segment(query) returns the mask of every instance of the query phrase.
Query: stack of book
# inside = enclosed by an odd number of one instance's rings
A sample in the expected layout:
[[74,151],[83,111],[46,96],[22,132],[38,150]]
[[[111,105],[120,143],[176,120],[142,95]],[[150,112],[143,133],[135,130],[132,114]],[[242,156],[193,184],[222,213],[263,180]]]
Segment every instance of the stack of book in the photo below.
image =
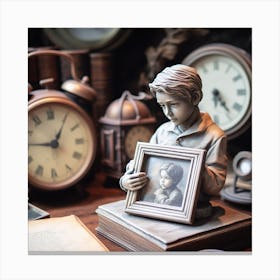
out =
[[96,120],[103,116],[105,111],[106,111],[107,107],[114,98],[113,86],[114,78],[113,80],[114,75],[113,66],[113,58],[111,53],[90,53],[90,78],[92,87],[96,90],[97,94],[95,105],[95,111],[96,117],[95,115]]
[[212,202],[214,209],[212,217],[207,220],[201,220],[196,222],[192,225],[187,225],[163,221],[132,215],[124,212],[125,204],[125,200],[119,201],[99,206],[96,211],[99,219],[98,227],[96,229],[98,233],[121,246],[130,251],[150,251],[154,252],[163,251],[193,251],[209,249],[230,250],[243,250],[251,247],[251,215],[243,213],[223,204],[222,202]]

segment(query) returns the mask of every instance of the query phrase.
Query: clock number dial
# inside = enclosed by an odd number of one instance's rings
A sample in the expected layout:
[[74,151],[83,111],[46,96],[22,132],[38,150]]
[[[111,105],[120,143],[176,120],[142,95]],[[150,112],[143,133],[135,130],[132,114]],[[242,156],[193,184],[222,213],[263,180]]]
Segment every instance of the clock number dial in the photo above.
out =
[[242,105],[236,102],[233,104],[233,109],[237,111],[237,112],[241,112],[242,108]]
[[72,131],[72,132],[76,130],[79,126],[79,124],[75,124],[73,127],[72,126],[70,130]]
[[53,120],[54,118],[54,111],[52,109],[48,109],[46,113],[47,113],[47,119],[49,120]]
[[38,176],[42,176],[43,174],[43,170],[44,170],[43,166],[39,165],[38,165],[35,171],[35,174]]
[[80,160],[82,158],[82,154],[76,151],[75,151],[72,156],[74,159]]
[[28,125],[28,165],[29,179],[36,184],[44,186],[47,188],[63,188],[67,185],[79,179],[82,173],[93,160],[94,154],[94,148],[93,128],[89,125],[89,121],[85,114],[65,104],[57,102],[50,105],[46,105],[36,106],[29,110]]
[[33,160],[32,156],[28,156],[28,164],[30,164]]
[[237,95],[242,96],[246,96],[247,93],[245,89],[237,89]]
[[34,115],[32,118],[33,121],[35,125],[35,127],[41,124],[42,121],[41,120],[37,115]]
[[217,70],[218,72],[219,68],[219,60],[214,60],[214,70]]
[[84,138],[77,138],[76,140],[75,138],[75,142],[78,146],[80,144],[84,144]]
[[67,164],[65,164],[65,166],[67,170],[68,171],[72,171],[72,168]]
[[56,170],[53,168],[51,170],[51,177],[54,179],[58,177]]

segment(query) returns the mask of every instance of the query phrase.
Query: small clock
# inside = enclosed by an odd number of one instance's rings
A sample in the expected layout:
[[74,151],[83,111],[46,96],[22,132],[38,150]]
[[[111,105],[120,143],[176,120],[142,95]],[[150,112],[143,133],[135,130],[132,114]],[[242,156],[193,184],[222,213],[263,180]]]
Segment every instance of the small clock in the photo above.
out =
[[[84,83],[76,78],[75,80],[68,80],[62,84],[63,91],[48,89],[41,89],[33,91],[29,90],[30,99],[28,103],[28,176],[29,184],[34,187],[45,190],[56,190],[68,188],[76,184],[87,174],[91,167],[95,158],[97,142],[96,137],[96,130],[92,120],[89,114],[77,100],[92,101],[95,95],[95,91]],[[59,51],[39,51],[31,54],[36,55],[51,54],[60,55]],[[53,79],[41,80],[41,85],[48,85]]]
[[149,142],[150,139],[154,132],[156,120],[152,115],[148,107],[141,101],[145,98],[143,95],[137,96],[133,95],[128,91],[124,91],[121,97],[110,104],[107,109],[104,116],[99,119],[101,138],[100,136],[102,164],[104,172],[111,178],[118,179],[122,176],[125,170],[125,167],[129,160],[133,159],[137,141],[145,142]]
[[229,139],[233,139],[245,132],[251,123],[251,105],[252,101],[251,78],[251,60],[250,55],[243,50],[234,46],[226,44],[210,44],[201,47],[189,54],[182,62],[183,64],[195,67],[201,78],[203,85],[203,97],[199,105],[200,110],[208,112],[216,123],[225,131]]

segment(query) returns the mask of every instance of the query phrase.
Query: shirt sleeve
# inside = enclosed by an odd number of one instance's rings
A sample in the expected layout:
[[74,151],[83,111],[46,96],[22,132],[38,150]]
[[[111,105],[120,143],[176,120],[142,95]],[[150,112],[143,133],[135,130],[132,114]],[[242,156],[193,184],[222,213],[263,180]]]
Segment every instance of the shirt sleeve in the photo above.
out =
[[206,194],[211,195],[218,195],[224,185],[226,177],[227,169],[227,140],[225,135],[216,140],[212,146],[209,149],[206,155],[205,168],[202,179],[202,189]]

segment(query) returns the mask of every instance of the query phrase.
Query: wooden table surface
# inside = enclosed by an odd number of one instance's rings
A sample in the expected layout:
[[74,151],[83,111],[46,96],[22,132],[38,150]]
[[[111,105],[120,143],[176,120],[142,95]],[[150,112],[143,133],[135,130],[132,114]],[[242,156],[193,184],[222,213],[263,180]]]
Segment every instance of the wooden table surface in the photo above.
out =
[[[99,205],[100,205],[120,200],[125,199],[126,193],[119,188],[117,181],[108,181],[103,173],[99,172],[92,177],[85,180],[81,186],[79,186],[58,191],[42,191],[32,188],[29,189],[29,202],[42,209],[50,213],[50,217],[60,217],[70,215],[77,215],[83,223],[101,240],[110,251],[115,252],[120,252],[127,251],[113,242],[112,242],[96,232],[96,228],[98,225],[98,217],[95,211]],[[244,206],[234,205],[228,202],[223,202],[246,213],[250,213],[251,211],[250,207]],[[246,251],[250,251],[249,247]]]

